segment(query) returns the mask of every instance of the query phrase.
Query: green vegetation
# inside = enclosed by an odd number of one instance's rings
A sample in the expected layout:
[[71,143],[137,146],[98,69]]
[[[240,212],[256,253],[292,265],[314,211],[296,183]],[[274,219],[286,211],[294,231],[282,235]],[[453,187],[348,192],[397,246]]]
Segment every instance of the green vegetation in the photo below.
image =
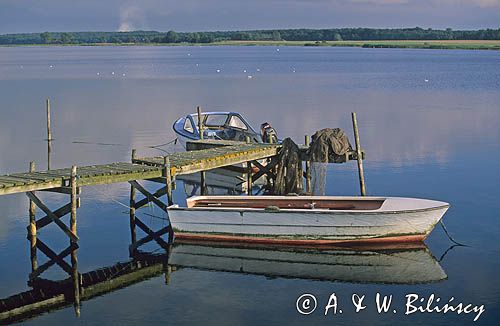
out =
[[87,45],[122,44],[216,44],[275,45],[337,46],[432,48],[485,49],[499,49],[500,29],[455,31],[449,28],[444,30],[423,29],[418,28],[392,29],[347,28],[333,29],[295,29],[273,30],[232,31],[196,32],[182,32],[170,31],[166,32],[148,31],[118,32],[54,32],[11,34],[0,35],[0,45],[31,45],[35,44],[54,45],[72,45],[76,44]]

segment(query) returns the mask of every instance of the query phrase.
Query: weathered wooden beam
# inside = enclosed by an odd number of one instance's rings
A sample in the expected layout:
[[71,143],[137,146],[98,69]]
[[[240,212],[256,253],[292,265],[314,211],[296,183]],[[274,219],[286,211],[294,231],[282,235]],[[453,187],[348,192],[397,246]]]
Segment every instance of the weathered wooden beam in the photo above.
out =
[[[311,192],[311,164],[309,160],[306,160],[305,163],[305,171],[306,187],[306,191],[309,195]],[[305,147],[309,148],[310,144],[310,137],[309,135],[305,135],[305,141],[304,143]]]
[[136,181],[134,180],[128,182],[135,187],[138,191],[142,193],[142,194],[153,202],[160,208],[165,212],[167,212],[167,207],[164,203],[159,200],[149,192]]
[[52,221],[62,229],[64,233],[70,237],[70,239],[76,242],[79,240],[78,236],[71,231],[62,221],[60,221],[59,217],[54,214],[48,207],[44,205],[38,197],[32,192],[26,192],[26,194],[36,205],[38,207],[47,214],[48,217],[52,219]]
[[[149,196],[146,197],[135,203],[135,209],[138,209],[146,205],[151,202],[151,200]],[[159,189],[154,193],[151,195],[157,198],[159,198],[167,193],[167,188],[165,187],[163,187]]]
[[366,196],[366,191],[364,175],[362,157],[362,152],[361,148],[359,135],[357,123],[356,113],[352,111],[351,116],[352,114],[352,121],[355,139],[357,158],[358,173],[359,175],[360,191],[362,196]]
[[165,179],[167,200],[168,206],[169,206],[173,205],[172,188],[172,181],[171,170],[170,161],[167,155],[164,158],[164,163],[163,172]]
[[[36,248],[37,240],[36,213],[36,205],[31,199],[29,202],[29,217],[28,236],[30,243],[30,257],[32,272],[36,270],[38,267],[37,253]],[[36,168],[36,164],[33,160],[30,164],[29,172],[35,172]]]
[[[130,185],[130,189],[129,216],[129,220],[131,235],[131,242],[134,243],[136,242],[136,230],[135,223],[136,215],[135,217],[136,212],[135,199],[136,193],[135,189],[133,185]],[[132,163],[136,157],[136,149],[132,149],[131,158]]]
[[251,162],[247,162],[247,195],[251,196],[252,194],[252,164]]
[[69,203],[65,205],[54,211],[52,217],[47,215],[40,219],[36,221],[36,229],[40,229],[49,224],[53,222],[53,218],[54,216],[58,218],[59,219],[67,214],[71,212],[71,203]]

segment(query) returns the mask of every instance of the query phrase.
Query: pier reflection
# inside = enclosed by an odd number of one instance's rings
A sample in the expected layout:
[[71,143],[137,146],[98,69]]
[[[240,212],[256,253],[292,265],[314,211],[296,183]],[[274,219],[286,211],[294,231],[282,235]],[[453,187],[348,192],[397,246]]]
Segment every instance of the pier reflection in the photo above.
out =
[[[47,312],[73,306],[76,316],[80,316],[80,302],[92,299],[163,274],[166,285],[175,280],[175,273],[181,272],[184,268],[285,278],[307,279],[331,282],[390,284],[420,284],[440,281],[447,278],[446,273],[424,243],[368,246],[352,248],[346,247],[322,247],[318,248],[290,247],[273,247],[257,245],[205,242],[180,240],[171,245],[171,233],[162,230],[146,232],[146,236],[139,240],[133,239],[129,247],[130,259],[83,273],[78,270],[77,261],[78,244],[72,243],[58,254],[38,237],[35,244],[30,238],[30,254],[32,271],[28,276],[28,284],[31,289],[0,300],[0,324],[8,324],[32,318]],[[65,279],[54,280],[43,277],[44,273],[52,267],[58,266],[68,275]],[[151,252],[141,251],[138,247],[148,243],[157,243],[159,248]],[[50,259],[39,265],[37,254],[42,253]]]
[[[159,275],[164,274],[166,285],[170,282],[171,267],[167,264],[171,246],[168,238],[163,241],[162,234],[170,235],[169,229],[152,232],[146,224],[140,225],[151,233],[137,241],[133,238],[129,248],[130,260],[99,268],[88,272],[80,273],[78,269],[78,244],[73,242],[58,254],[55,249],[50,247],[38,237],[28,237],[30,249],[31,272],[28,276],[28,285],[32,289],[4,298],[0,298],[0,325],[21,321],[35,317],[46,312],[61,309],[73,305],[76,317],[81,315],[80,302],[91,299],[140,282]],[[43,274],[53,266],[59,267],[67,274],[67,278],[56,280],[44,278]],[[150,242],[156,242],[160,247],[161,251],[147,252],[137,248]],[[49,259],[40,266],[38,260],[40,252]],[[70,264],[64,259],[69,256]]]

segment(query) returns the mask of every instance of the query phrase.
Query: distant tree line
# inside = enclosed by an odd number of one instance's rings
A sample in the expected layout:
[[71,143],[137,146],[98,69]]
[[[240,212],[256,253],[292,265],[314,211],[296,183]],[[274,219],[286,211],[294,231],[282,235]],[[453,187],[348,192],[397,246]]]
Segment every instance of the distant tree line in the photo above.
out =
[[182,32],[170,31],[166,32],[148,31],[116,32],[53,32],[10,34],[0,35],[0,44],[83,44],[106,43],[208,43],[231,40],[242,41],[329,41],[398,40],[500,40],[500,29],[470,30],[454,30],[450,28],[441,30],[417,28],[388,29],[356,28],[324,29],[300,29],[266,30],[234,31],[192,32]]

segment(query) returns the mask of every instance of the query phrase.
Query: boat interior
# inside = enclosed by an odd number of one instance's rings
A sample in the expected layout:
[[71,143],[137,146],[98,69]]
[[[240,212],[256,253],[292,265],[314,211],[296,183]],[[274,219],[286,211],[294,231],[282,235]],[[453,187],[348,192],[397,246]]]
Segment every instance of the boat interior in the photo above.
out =
[[252,198],[246,197],[241,199],[235,198],[202,198],[187,201],[187,208],[257,208],[274,210],[281,209],[311,209],[334,210],[375,210],[380,208],[384,202],[384,199],[339,199],[295,198],[286,199],[266,198],[263,196]]

